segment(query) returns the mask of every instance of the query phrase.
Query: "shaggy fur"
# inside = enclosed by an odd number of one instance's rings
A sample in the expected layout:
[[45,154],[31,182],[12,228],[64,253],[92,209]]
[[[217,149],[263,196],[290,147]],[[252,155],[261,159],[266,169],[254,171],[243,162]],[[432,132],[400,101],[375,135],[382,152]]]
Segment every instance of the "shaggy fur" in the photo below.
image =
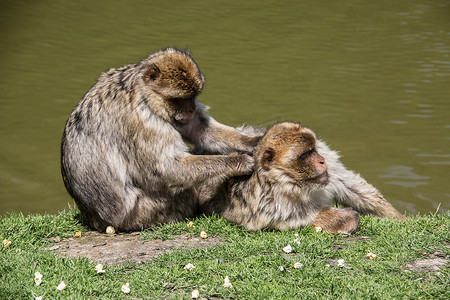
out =
[[[255,170],[253,174],[225,180],[212,180],[199,187],[199,210],[204,213],[217,213],[230,221],[243,226],[250,230],[266,228],[279,229],[289,229],[312,225],[320,227],[326,232],[350,234],[358,228],[359,218],[356,212],[350,208],[345,209],[331,208],[334,200],[353,208],[362,213],[369,213],[382,217],[405,218],[390,205],[376,189],[357,174],[346,169],[339,160],[337,153],[329,149],[323,141],[317,140],[314,132],[296,123],[286,122],[275,125],[269,129],[254,150]],[[323,171],[325,165],[327,169],[325,175]],[[309,158],[301,158],[307,154]]]
[[170,48],[152,54],[138,63],[112,69],[101,75],[97,82],[76,106],[66,123],[61,144],[61,168],[65,186],[92,228],[102,232],[110,224],[120,231],[140,230],[149,226],[193,217],[196,210],[196,195],[194,187],[205,180],[213,178],[226,178],[250,173],[253,168],[253,158],[247,154],[202,156],[190,154],[185,140],[201,149],[224,154],[236,151],[251,152],[260,137],[246,135],[238,130],[219,123],[207,115],[207,107],[196,100],[204,85],[204,78],[190,54],[184,51]]

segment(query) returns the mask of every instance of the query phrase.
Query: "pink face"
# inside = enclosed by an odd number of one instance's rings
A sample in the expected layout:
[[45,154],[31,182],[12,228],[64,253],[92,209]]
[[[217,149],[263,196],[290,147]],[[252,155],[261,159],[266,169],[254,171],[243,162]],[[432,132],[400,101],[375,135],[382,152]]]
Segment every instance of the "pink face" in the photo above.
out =
[[300,184],[304,182],[321,184],[322,186],[328,182],[328,177],[327,166],[324,158],[316,152],[315,145],[316,137],[312,131],[303,127],[299,124],[293,123],[282,123],[273,126],[266,134],[261,143],[264,151],[261,157],[261,162],[264,169],[269,170],[273,168],[280,169],[287,175]]
[[322,156],[318,154],[314,148],[304,153],[299,157],[298,162],[300,169],[305,170],[304,174],[306,175],[305,180],[309,182],[315,182],[321,184],[326,184],[328,181],[328,177],[327,166],[325,160]]

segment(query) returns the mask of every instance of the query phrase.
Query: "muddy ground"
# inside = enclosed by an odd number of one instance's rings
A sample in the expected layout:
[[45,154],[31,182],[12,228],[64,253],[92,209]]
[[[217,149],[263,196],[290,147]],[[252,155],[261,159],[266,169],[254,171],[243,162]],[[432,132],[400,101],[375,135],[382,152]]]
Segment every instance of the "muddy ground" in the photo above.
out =
[[90,231],[77,238],[62,239],[58,237],[49,239],[55,244],[46,249],[62,257],[86,257],[93,262],[105,264],[121,264],[127,261],[135,262],[138,264],[149,262],[154,258],[166,252],[177,249],[187,249],[212,247],[224,243],[219,238],[211,237],[204,239],[199,237],[177,236],[170,240],[160,240],[142,241],[139,232],[128,234],[107,234]]
[[443,267],[448,266],[450,257],[444,254],[442,250],[438,250],[431,253],[427,253],[423,252],[424,258],[412,262],[406,265],[406,271],[427,272],[437,272]]

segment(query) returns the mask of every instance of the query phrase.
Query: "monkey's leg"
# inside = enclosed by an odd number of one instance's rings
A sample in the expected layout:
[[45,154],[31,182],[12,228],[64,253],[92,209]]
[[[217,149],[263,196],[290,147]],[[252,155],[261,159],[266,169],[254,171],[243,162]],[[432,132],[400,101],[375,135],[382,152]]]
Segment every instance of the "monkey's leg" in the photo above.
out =
[[357,230],[359,225],[359,218],[358,213],[351,208],[328,208],[319,212],[317,216],[312,225],[316,227],[320,227],[324,232],[334,234],[338,233],[347,234],[351,234]]
[[347,172],[343,172],[343,176],[339,177],[335,185],[336,189],[336,200],[345,205],[352,207],[362,214],[372,214],[379,217],[387,217],[396,218],[401,220],[406,218],[392,206],[375,187],[371,185],[359,175],[348,170],[344,170]]

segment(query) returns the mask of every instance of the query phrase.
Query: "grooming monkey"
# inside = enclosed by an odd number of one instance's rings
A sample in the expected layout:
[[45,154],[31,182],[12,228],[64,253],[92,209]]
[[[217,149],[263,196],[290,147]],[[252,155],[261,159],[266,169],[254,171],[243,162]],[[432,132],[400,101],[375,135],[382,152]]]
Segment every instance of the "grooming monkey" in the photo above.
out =
[[[195,214],[197,201],[194,187],[209,178],[224,178],[252,173],[253,157],[243,153],[252,151],[261,136],[247,135],[238,130],[219,123],[206,114],[207,107],[196,100],[204,85],[204,78],[189,52],[170,48],[152,54],[138,63],[111,69],[100,76],[97,82],[85,95],[72,112],[64,129],[61,147],[61,169],[65,186],[91,227],[101,232],[109,225],[120,231],[132,231],[163,223],[182,220]],[[185,141],[201,149],[222,154],[238,151],[242,154],[218,155],[191,155]]]
[[[359,222],[358,213],[351,208],[363,213],[369,213],[382,217],[404,218],[397,210],[390,205],[376,189],[357,174],[346,169],[339,161],[337,153],[329,149],[325,143],[317,139],[314,132],[296,123],[286,122],[271,126],[254,150],[255,170],[253,174],[222,180],[212,180],[198,186],[200,211],[204,213],[217,213],[230,221],[243,226],[250,230],[256,230],[264,228],[280,229],[291,229],[311,225],[321,227],[325,232],[350,234],[357,230]],[[334,200],[351,207],[345,208],[332,208]]]

